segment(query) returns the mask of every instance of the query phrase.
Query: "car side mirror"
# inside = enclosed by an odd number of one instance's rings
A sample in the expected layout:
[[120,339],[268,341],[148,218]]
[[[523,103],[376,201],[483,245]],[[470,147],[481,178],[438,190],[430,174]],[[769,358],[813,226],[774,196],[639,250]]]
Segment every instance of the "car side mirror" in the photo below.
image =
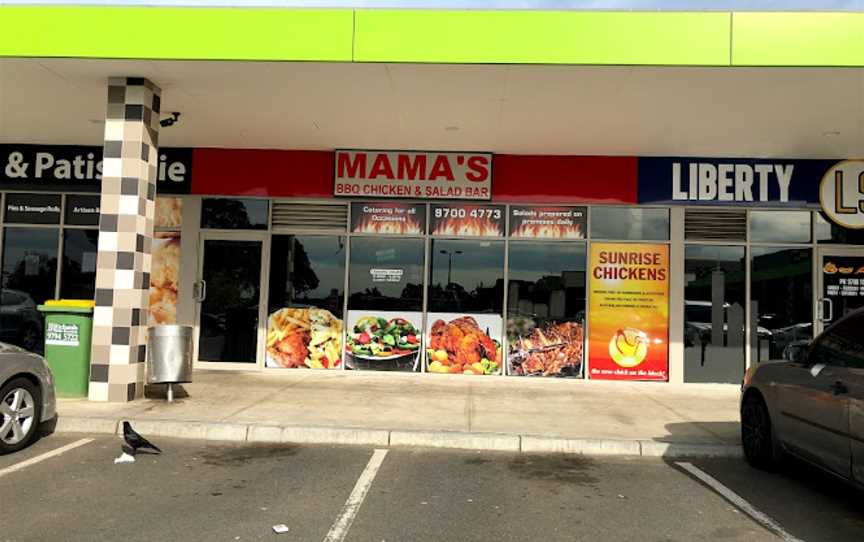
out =
[[804,343],[790,343],[784,348],[783,355],[783,359],[787,361],[799,363],[806,361],[810,344]]

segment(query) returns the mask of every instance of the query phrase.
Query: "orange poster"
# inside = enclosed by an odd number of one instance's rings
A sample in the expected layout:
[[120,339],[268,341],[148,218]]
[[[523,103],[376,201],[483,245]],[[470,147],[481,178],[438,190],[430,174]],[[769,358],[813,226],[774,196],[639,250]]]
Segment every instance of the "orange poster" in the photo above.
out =
[[669,254],[668,244],[592,243],[590,252],[589,271],[589,359],[588,363],[590,378],[617,380],[668,380]]

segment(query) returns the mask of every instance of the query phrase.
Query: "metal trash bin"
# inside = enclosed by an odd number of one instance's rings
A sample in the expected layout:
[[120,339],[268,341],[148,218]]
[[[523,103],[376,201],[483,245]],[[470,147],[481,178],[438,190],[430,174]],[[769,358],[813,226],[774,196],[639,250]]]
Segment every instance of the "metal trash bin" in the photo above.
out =
[[172,383],[192,383],[193,328],[189,326],[171,325],[161,325],[149,328],[148,346],[147,350],[149,359],[148,376],[148,383],[152,384],[163,383],[168,384],[168,402],[173,401],[173,392]]

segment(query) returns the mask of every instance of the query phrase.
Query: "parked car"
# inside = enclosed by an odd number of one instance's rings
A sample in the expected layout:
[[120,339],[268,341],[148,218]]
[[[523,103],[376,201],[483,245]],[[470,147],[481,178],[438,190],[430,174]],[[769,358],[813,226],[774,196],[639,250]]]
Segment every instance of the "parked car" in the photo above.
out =
[[44,359],[40,356],[13,345],[0,342],[0,454],[15,452],[31,443],[36,436],[40,424],[50,422],[56,418],[56,403],[53,377]]
[[845,479],[864,486],[864,308],[847,315],[832,325],[810,343],[792,342],[785,348],[783,361],[752,366],[745,374],[740,408],[742,446],[747,462],[758,468],[772,468],[784,454],[793,455]]
[[42,315],[38,312],[36,302],[25,292],[12,289],[1,289],[0,294],[0,340],[14,344],[32,352],[41,352],[43,338],[42,333],[43,328]]

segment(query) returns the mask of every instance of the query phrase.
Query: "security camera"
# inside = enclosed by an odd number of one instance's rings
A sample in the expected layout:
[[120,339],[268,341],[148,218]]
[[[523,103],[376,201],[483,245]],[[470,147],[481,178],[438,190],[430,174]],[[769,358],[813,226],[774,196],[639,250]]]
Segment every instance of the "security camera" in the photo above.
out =
[[173,125],[178,121],[181,114],[180,112],[171,112],[170,115],[172,117],[160,120],[160,126],[164,128],[165,127],[169,127]]

